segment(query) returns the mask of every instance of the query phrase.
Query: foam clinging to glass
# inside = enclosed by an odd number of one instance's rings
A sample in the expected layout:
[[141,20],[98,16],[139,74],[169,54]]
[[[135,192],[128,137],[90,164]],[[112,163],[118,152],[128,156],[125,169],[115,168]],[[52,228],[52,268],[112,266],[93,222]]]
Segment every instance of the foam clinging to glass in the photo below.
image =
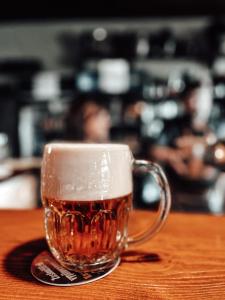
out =
[[42,196],[54,199],[65,200],[96,200],[111,199],[130,194],[132,191],[132,180],[131,176],[132,160],[132,156],[128,146],[120,144],[82,144],[56,143],[46,145],[45,148],[42,167]]

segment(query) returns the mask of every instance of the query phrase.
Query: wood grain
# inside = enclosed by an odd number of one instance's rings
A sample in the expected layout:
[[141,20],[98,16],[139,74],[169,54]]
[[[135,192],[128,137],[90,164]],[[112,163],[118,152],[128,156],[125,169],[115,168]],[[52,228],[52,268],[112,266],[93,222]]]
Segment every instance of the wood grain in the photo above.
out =
[[[37,209],[32,211],[0,211],[1,242],[0,247],[0,299],[33,299],[37,300],[50,299],[156,299],[225,299],[225,217],[219,217],[206,215],[178,214],[172,213],[165,227],[155,238],[135,249],[129,249],[122,255],[122,262],[118,268],[108,276],[98,281],[83,286],[61,287],[47,286],[36,281],[30,274],[30,264],[32,260],[41,250],[46,248],[44,236],[42,211]],[[145,222],[151,215],[146,212],[140,212],[133,216],[131,225],[135,230]]]

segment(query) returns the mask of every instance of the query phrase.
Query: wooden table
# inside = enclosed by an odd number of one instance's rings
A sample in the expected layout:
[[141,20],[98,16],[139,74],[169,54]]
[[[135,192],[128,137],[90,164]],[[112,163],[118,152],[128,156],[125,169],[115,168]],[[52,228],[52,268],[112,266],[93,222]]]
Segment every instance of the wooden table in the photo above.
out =
[[[0,234],[1,238],[0,251],[0,299],[33,299],[37,300],[46,299],[145,299],[225,299],[225,217],[202,215],[171,213],[168,222],[161,232],[150,241],[135,249],[131,249],[123,255],[121,264],[114,272],[102,279],[92,283],[81,286],[65,287],[48,286],[40,283],[33,278],[30,273],[30,265],[32,260],[41,250],[45,249],[42,210],[33,210],[31,211],[0,211]],[[131,225],[142,222],[149,213],[139,213]]]

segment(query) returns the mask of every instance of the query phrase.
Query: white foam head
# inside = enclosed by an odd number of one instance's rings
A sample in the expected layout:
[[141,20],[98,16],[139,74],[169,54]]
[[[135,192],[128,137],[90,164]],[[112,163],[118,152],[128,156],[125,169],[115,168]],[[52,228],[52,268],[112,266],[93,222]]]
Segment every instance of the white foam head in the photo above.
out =
[[55,143],[45,145],[42,167],[42,179],[41,184],[42,196],[48,197],[53,199],[70,200],[98,200],[111,199],[127,195],[132,192],[132,155],[128,146],[121,144],[101,144]]

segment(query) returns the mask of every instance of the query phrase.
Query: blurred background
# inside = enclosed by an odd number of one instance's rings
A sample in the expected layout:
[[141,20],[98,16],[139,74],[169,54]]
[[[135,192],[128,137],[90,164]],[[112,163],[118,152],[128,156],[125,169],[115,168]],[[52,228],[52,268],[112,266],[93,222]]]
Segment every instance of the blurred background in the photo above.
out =
[[[216,214],[223,214],[225,210],[225,159],[225,69],[225,5],[223,1],[203,2],[178,1],[174,0],[146,2],[142,0],[137,3],[116,2],[105,5],[84,3],[76,3],[76,10],[66,6],[55,10],[34,6],[27,9],[5,9],[0,12],[0,208],[32,208],[41,206],[39,187],[41,158],[44,144],[54,141],[117,142],[129,144],[135,157],[157,161],[162,165],[169,179],[172,191],[173,201],[172,209],[176,211],[206,212]],[[140,208],[156,207],[159,197],[159,192],[152,178],[137,172],[134,176],[136,206]]]

